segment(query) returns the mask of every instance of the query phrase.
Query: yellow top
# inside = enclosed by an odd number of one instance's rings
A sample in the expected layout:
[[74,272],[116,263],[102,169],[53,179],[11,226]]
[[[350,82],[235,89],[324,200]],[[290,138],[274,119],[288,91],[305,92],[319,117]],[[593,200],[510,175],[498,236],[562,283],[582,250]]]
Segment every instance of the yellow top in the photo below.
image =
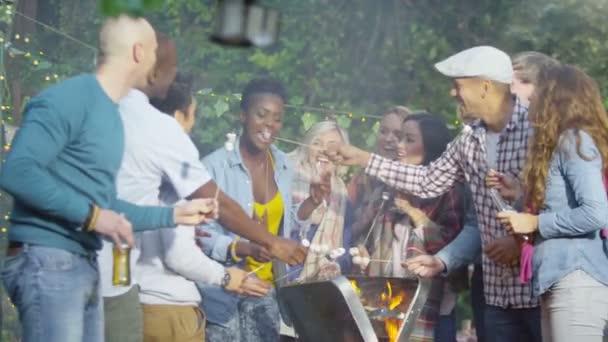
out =
[[[277,235],[279,230],[283,214],[284,207],[281,196],[278,190],[273,199],[264,205],[257,202],[254,203],[254,212],[256,216],[260,218],[262,222],[266,223],[268,231],[273,235]],[[272,263],[269,263],[255,272],[260,279],[271,282],[273,281]],[[262,263],[255,261],[252,257],[247,257],[247,264],[246,269],[250,271],[259,267]]]

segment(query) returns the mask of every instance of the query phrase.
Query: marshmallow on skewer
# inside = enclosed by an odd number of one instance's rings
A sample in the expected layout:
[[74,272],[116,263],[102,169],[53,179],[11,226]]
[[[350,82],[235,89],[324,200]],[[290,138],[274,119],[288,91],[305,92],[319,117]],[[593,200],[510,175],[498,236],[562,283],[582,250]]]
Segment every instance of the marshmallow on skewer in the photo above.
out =
[[362,257],[361,259],[362,263],[360,264],[364,267],[367,267],[369,265],[370,261],[371,261],[369,257]]
[[361,266],[361,267],[365,268],[369,265],[370,261],[371,261],[369,257],[354,256],[352,260],[354,264]]
[[354,256],[358,256],[360,253],[359,248],[357,247],[353,247],[349,249],[349,254],[354,257]]
[[319,253],[321,252],[320,245],[316,244],[311,244],[309,248],[313,253]]
[[303,246],[308,248],[308,246],[309,248],[311,244],[309,240],[307,239],[303,239],[302,238],[301,243]]
[[346,250],[343,248],[336,248],[338,249],[331,250],[330,254],[329,252],[329,257],[331,260],[335,260],[343,255],[344,255]]
[[227,151],[231,151],[234,150],[234,146],[236,141],[236,134],[234,133],[227,133],[226,136],[227,139],[224,146]]
[[329,259],[333,261],[334,260],[338,258],[339,256],[336,250],[332,250],[329,254]]

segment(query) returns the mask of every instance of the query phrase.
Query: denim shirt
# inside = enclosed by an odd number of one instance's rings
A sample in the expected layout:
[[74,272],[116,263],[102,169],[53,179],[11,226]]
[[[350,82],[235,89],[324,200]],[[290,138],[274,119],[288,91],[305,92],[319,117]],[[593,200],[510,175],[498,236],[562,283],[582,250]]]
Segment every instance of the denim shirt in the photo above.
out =
[[481,264],[482,243],[476,215],[474,207],[469,205],[465,214],[464,224],[460,233],[447,245],[434,255],[442,260],[446,267],[444,274],[457,270],[472,263]]
[[576,143],[576,135],[572,129],[563,133],[549,166],[546,183],[544,205],[539,216],[539,228],[535,238],[533,261],[533,292],[537,297],[550,289],[554,284],[574,270],[580,269],[604,285],[608,285],[608,258],[605,242],[600,235],[600,230],[608,226],[608,201],[602,175],[602,159],[592,137],[580,130],[580,151],[588,160],[581,158],[577,152]]
[[438,258],[442,260],[446,267],[444,274],[457,270],[472,263],[481,264],[481,259],[482,243],[475,208],[472,204],[472,195],[469,186],[465,186],[466,203],[468,204],[465,208],[464,224],[460,233],[448,244],[435,254]]
[[[253,217],[254,201],[251,177],[241,157],[238,139],[233,150],[228,152],[225,148],[218,149],[201,160],[214,180],[224,193],[233,199],[248,213]],[[296,205],[292,204],[291,193],[291,185],[293,181],[293,168],[287,155],[272,145],[271,150],[275,165],[275,180],[282,199],[284,208],[282,224],[278,234],[289,239],[291,235],[291,229],[297,217]],[[225,291],[220,287],[197,283],[203,298],[203,308],[209,321],[216,324],[224,324],[236,313],[238,301],[243,297]],[[216,222],[201,227],[212,236],[199,239],[202,245],[203,251],[212,258],[227,266],[235,265],[231,258],[227,258],[229,246],[238,236]],[[273,262],[273,271],[275,275],[286,272],[286,266],[281,263]],[[245,265],[244,257],[241,266]]]

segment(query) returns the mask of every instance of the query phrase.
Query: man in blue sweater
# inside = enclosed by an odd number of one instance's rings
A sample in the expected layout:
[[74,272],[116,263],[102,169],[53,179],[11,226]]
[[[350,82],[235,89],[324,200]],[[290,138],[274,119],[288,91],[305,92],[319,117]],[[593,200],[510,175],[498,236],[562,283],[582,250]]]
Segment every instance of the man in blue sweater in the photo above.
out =
[[178,224],[195,225],[217,214],[214,200],[195,200],[177,207],[140,207],[116,199],[115,177],[122,159],[124,144],[123,128],[116,104],[132,87],[145,84],[147,75],[155,63],[156,37],[153,29],[147,21],[123,16],[106,21],[100,32],[100,63],[95,74],[85,74],[69,79],[42,92],[28,103],[21,126],[0,177],[0,186],[14,197],[14,208],[11,215],[10,244],[7,258],[1,276],[10,297],[19,310],[24,341],[75,342],[103,342],[103,317],[96,252],[101,246],[100,234],[111,239],[118,245],[133,245],[132,223],[136,230],[170,227]]

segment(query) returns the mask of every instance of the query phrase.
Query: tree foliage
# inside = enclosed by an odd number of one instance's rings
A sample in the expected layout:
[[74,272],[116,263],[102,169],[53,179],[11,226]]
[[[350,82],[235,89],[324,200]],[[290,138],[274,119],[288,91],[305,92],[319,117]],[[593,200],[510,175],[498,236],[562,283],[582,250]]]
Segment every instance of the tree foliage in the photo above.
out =
[[[296,140],[315,122],[332,115],[347,129],[355,145],[370,147],[374,140],[378,117],[386,108],[396,105],[406,105],[440,114],[452,125],[457,126],[453,103],[447,94],[451,83],[433,69],[433,64],[455,52],[475,45],[490,44],[511,53],[529,50],[541,51],[568,63],[580,65],[596,79],[605,94],[608,89],[608,45],[604,44],[608,33],[608,0],[466,0],[456,1],[434,0],[314,0],[298,1],[260,0],[264,5],[279,8],[282,14],[280,42],[268,49],[225,48],[209,41],[214,25],[217,0],[102,0],[98,2],[79,0],[20,0],[16,6],[0,5],[0,24],[2,39],[11,44],[5,55],[2,95],[3,113],[18,124],[22,107],[29,97],[51,84],[64,78],[93,69],[96,54],[97,30],[104,14],[113,15],[124,12],[137,15],[145,14],[159,30],[171,34],[178,48],[180,69],[191,73],[196,77],[200,119],[195,129],[194,137],[203,155],[222,145],[225,133],[238,129],[238,121],[240,93],[247,82],[258,75],[270,75],[281,79],[289,90],[289,101],[282,136]],[[51,26],[85,44],[76,41],[13,13],[16,10]],[[287,151],[294,146],[280,145]]]
[[[282,135],[296,139],[314,122],[332,115],[348,130],[356,144],[370,147],[377,124],[375,117],[391,106],[401,104],[442,114],[450,124],[456,124],[452,102],[447,95],[450,83],[433,69],[433,63],[457,51],[474,45],[491,44],[512,53],[524,50],[538,50],[552,55],[564,61],[580,64],[598,80],[604,90],[608,84],[604,55],[607,48],[603,41],[608,29],[603,19],[606,13],[606,0],[558,0],[554,1],[490,0],[447,1],[386,0],[380,1],[356,0],[260,1],[266,5],[279,8],[282,14],[280,43],[268,49],[246,49],[221,47],[209,41],[213,28],[217,1],[205,0],[102,0],[99,8],[108,16],[123,12],[147,15],[157,28],[175,37],[179,53],[180,69],[193,73],[198,81],[201,119],[195,130],[195,137],[203,154],[218,146],[225,133],[238,128],[238,94],[249,80],[258,75],[269,75],[282,79],[290,93],[288,110]],[[13,39],[16,48],[45,51],[47,57],[35,69],[25,57],[9,66],[9,78],[22,80],[19,102],[55,80],[54,75],[64,77],[92,68],[96,52],[36,25],[32,31],[30,47]],[[23,0],[18,4],[38,2],[38,10],[33,16],[91,45],[96,46],[96,30],[101,19],[96,5],[78,0],[53,0],[45,1]],[[323,107],[322,111],[297,106]]]

